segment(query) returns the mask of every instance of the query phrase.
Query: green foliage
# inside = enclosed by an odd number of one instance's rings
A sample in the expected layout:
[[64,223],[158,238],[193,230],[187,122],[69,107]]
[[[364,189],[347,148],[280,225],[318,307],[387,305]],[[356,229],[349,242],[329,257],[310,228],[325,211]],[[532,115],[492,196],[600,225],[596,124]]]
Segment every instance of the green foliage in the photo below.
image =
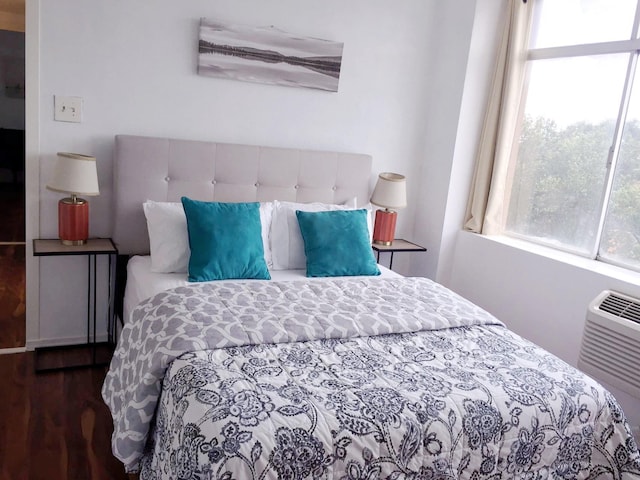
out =
[[[612,121],[595,124],[581,122],[561,128],[551,119],[526,117],[523,122],[514,170],[506,229],[510,231],[588,253],[594,246],[604,195],[609,151],[613,143],[614,125]],[[625,126],[612,192],[608,206],[602,254],[623,261],[640,264],[640,122],[633,120]]]

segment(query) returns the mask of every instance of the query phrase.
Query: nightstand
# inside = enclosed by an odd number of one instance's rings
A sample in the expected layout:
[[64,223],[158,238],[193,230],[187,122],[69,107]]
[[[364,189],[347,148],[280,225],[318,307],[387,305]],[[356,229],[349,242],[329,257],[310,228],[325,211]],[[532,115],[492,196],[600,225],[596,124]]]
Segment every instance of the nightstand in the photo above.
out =
[[379,263],[380,257],[380,253],[390,253],[389,269],[392,269],[393,259],[395,252],[424,252],[428,249],[419,245],[408,241],[403,239],[394,239],[391,245],[372,244],[373,249],[377,254],[376,258]]
[[[111,351],[115,338],[112,306],[113,290],[112,260],[118,252],[111,238],[92,238],[82,245],[63,245],[59,239],[33,239],[33,256],[61,256],[78,255],[87,257],[87,341],[83,344],[46,347],[36,348],[34,365],[37,372],[106,365],[110,361]],[[98,255],[108,255],[108,267],[108,342],[98,343],[96,339],[97,293],[97,259]],[[61,354],[55,352],[64,352],[73,359],[73,363],[69,365],[60,363]],[[43,358],[48,365],[41,366]],[[55,361],[46,362],[46,357]],[[107,359],[98,358],[99,354]]]

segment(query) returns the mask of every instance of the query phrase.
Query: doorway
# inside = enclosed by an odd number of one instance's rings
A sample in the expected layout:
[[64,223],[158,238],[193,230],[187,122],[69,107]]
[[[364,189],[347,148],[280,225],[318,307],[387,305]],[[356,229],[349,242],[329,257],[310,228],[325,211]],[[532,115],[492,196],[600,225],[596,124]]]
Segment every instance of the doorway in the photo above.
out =
[[0,349],[24,347],[26,339],[25,294],[25,111],[25,33],[17,31],[0,30],[0,233]]

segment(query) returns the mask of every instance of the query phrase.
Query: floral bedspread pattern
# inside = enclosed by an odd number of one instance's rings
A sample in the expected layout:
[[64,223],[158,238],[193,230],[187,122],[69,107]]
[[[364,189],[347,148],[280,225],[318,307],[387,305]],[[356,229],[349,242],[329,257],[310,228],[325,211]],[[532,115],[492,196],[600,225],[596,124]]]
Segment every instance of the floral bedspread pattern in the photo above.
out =
[[640,456],[620,408],[611,395],[591,380],[555,357],[508,331],[488,313],[427,279],[357,279],[322,282],[200,284],[163,293],[137,308],[135,321],[125,327],[102,393],[114,416],[113,450],[131,472],[140,469],[142,479],[262,479],[267,478],[406,479],[617,479],[640,478]]

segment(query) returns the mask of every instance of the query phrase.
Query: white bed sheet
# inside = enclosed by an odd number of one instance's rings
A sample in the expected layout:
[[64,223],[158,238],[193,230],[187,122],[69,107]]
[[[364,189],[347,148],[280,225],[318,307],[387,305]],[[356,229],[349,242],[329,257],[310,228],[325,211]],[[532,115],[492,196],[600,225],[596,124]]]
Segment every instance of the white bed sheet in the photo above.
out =
[[[151,271],[151,256],[133,256],[129,261],[127,267],[127,280],[123,306],[125,323],[127,322],[134,308],[142,301],[165,290],[189,284],[186,273],[156,273]],[[312,278],[306,277],[304,268],[295,270],[271,270],[270,274],[273,281],[288,281],[305,279],[315,281],[327,280],[327,278]],[[381,274],[380,278],[387,278],[400,277],[402,276],[379,264]],[[237,281],[256,281],[254,280],[233,280]]]

